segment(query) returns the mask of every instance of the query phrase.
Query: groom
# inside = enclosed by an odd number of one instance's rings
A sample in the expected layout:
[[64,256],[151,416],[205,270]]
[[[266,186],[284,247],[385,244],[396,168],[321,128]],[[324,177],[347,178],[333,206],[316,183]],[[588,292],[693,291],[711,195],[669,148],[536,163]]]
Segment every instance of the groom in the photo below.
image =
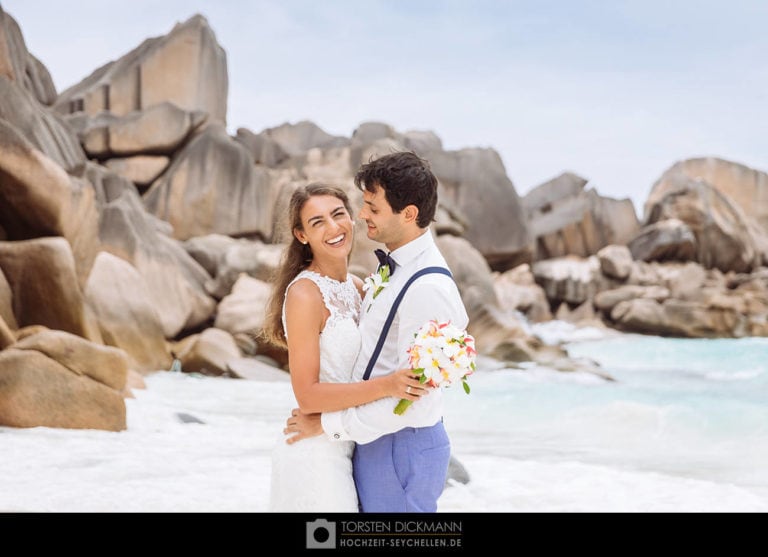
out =
[[[398,369],[408,368],[408,350],[418,329],[429,320],[449,321],[458,328],[467,328],[468,317],[456,285],[448,273],[445,260],[435,243],[429,227],[434,220],[437,204],[437,180],[426,161],[411,152],[397,152],[364,164],[355,175],[355,185],[362,190],[364,203],[358,217],[366,222],[368,238],[386,245],[389,255],[378,249],[381,266],[388,263],[390,275],[385,287],[374,297],[374,289],[369,289],[363,302],[359,326],[362,338],[361,349],[355,364],[354,380],[362,380],[391,373]],[[287,421],[286,433],[298,432],[289,442],[293,442],[325,432],[332,440],[352,440],[357,442],[352,462],[361,512],[435,512],[445,483],[450,455],[450,442],[442,422],[443,406],[441,389],[431,389],[401,415],[394,414],[395,399],[387,398],[341,411],[309,415],[298,414]],[[406,286],[418,272],[429,268],[430,273],[418,276]],[[390,317],[390,311],[401,293],[401,299]],[[380,340],[388,318],[391,326]]]

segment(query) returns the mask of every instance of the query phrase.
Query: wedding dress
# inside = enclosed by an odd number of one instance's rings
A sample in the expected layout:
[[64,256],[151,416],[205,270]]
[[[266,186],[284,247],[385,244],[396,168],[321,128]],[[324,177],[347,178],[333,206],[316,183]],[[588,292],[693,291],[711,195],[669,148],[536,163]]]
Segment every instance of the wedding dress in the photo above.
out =
[[[298,441],[292,445],[287,444],[282,433],[272,452],[272,465],[269,510],[273,512],[358,512],[357,496],[353,480],[351,458],[355,443],[332,441],[325,434]],[[320,366],[319,381],[324,382],[350,382],[361,339],[358,327],[361,299],[350,275],[345,282],[340,282],[312,271],[304,270],[298,274],[288,286],[303,278],[311,279],[318,287],[330,314],[320,335]],[[285,311],[283,307],[283,325],[285,330]]]

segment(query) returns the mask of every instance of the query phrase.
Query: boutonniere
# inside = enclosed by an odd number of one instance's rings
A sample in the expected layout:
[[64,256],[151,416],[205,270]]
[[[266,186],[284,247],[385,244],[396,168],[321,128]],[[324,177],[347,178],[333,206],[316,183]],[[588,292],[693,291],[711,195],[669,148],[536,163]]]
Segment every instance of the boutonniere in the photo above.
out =
[[[390,270],[388,265],[384,265],[379,267],[378,271],[369,275],[364,281],[363,290],[367,292],[368,290],[373,289],[372,299],[375,299],[378,294],[388,285],[390,274]],[[366,311],[370,310],[371,305],[370,303]]]

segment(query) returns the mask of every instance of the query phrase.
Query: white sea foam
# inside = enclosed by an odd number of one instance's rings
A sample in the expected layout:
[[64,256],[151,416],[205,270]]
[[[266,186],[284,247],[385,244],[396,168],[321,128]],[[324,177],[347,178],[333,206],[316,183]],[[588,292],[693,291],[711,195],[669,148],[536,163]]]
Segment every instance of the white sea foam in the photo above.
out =
[[765,512],[768,508],[765,498],[756,495],[748,490],[734,485],[659,473],[588,464],[573,461],[551,462],[497,458],[486,456],[467,455],[461,459],[472,472],[470,484],[454,484],[445,491],[439,503],[439,512],[454,512],[470,510],[480,512],[644,512]]
[[[715,371],[709,372],[705,374],[705,378],[717,381],[739,381],[755,379],[765,374],[765,371],[758,369],[748,369],[735,372]],[[768,392],[766,396],[768,397]]]
[[[627,343],[606,339],[577,346],[618,376],[612,383],[581,372],[560,372],[536,366],[526,370],[506,370],[491,361],[470,379],[471,393],[447,390],[445,420],[455,456],[470,474],[471,483],[449,486],[438,503],[440,511],[499,512],[764,512],[768,511],[768,406],[765,402],[765,341],[736,343],[694,344],[673,339],[638,337]],[[15,512],[261,512],[267,509],[271,449],[294,402],[289,383],[207,377],[168,372],[147,377],[147,387],[128,400],[128,430],[121,432],[0,427],[0,509]],[[646,368],[637,370],[619,366],[629,355],[645,354]],[[742,374],[739,380],[725,381],[711,373]],[[181,413],[203,423],[184,423]]]
[[554,345],[570,342],[575,342],[591,340],[599,340],[619,336],[622,334],[612,329],[593,327],[579,327],[573,324],[559,320],[554,320],[531,325],[531,331],[543,341],[547,344]]

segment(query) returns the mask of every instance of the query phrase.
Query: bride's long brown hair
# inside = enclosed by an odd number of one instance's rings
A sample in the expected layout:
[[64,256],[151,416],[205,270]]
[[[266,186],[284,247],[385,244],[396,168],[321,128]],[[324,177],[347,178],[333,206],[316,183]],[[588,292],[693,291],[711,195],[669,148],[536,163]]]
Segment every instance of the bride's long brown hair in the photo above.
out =
[[272,281],[273,291],[267,304],[264,325],[262,331],[262,337],[272,344],[284,348],[288,348],[282,321],[282,311],[288,284],[304,269],[311,263],[313,256],[309,244],[303,244],[295,237],[294,230],[303,230],[301,219],[301,211],[305,204],[311,197],[327,195],[335,197],[342,201],[351,218],[352,212],[347,194],[339,187],[322,183],[312,183],[298,189],[292,194],[289,205],[290,242],[284,250],[280,264]]

